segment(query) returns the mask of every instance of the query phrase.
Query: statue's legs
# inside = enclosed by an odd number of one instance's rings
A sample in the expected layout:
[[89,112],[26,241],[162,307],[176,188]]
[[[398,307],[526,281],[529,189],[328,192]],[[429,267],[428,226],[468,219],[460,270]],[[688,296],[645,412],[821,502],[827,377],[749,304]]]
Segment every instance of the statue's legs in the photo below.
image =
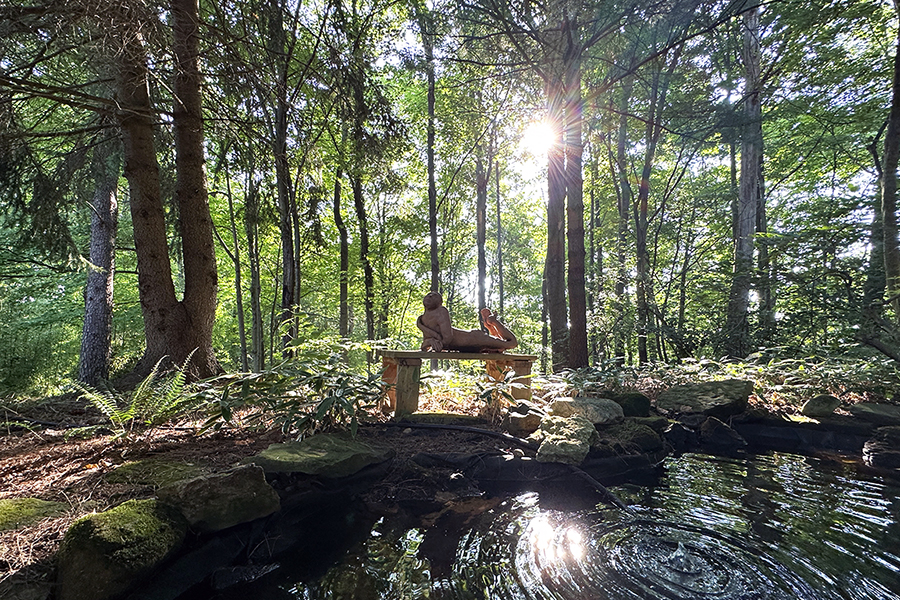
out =
[[484,307],[481,311],[484,324],[490,334],[495,337],[513,343],[510,348],[517,346],[517,338],[508,328],[499,321],[490,309]]

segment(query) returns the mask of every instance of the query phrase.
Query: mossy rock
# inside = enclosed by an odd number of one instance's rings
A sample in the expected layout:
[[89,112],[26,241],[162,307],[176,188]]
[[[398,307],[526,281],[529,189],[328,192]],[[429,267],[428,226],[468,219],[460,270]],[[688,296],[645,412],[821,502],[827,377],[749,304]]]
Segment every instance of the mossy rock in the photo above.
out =
[[121,596],[144,580],[182,546],[187,530],[187,521],[176,508],[154,499],[128,501],[106,512],[89,515],[75,521],[66,533],[57,556],[58,564],[57,600],[104,600]]
[[617,445],[627,449],[635,449],[641,452],[654,452],[663,448],[663,438],[653,429],[645,424],[633,419],[627,419],[621,423],[608,426],[599,429],[600,437],[610,445]]
[[0,532],[24,527],[36,523],[45,518],[52,517],[62,514],[69,508],[67,504],[42,500],[34,498],[17,498],[13,499],[0,499]]
[[157,488],[172,484],[176,482],[201,476],[207,472],[204,468],[193,463],[175,462],[156,459],[149,459],[125,463],[104,476],[105,482],[110,483],[140,485],[146,485]]
[[368,466],[386,461],[394,455],[394,450],[374,448],[363,442],[345,435],[321,433],[297,442],[273,444],[255,456],[243,459],[241,464],[255,464],[260,466],[268,473],[298,473],[329,478],[339,478],[352,475]]

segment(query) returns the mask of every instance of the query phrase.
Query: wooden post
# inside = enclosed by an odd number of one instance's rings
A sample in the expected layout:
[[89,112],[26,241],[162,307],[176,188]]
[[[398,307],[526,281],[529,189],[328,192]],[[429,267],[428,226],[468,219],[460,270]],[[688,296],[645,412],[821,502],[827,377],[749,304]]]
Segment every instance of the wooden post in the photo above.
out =
[[418,358],[397,358],[398,365],[396,390],[395,419],[405,415],[415,413],[418,408],[419,383],[422,359]]

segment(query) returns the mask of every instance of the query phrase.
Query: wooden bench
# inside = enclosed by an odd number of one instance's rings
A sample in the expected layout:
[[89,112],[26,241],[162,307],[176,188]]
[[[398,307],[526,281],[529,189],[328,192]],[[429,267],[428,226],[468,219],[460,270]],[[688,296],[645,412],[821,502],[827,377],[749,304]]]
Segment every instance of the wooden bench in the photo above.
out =
[[515,382],[522,384],[521,388],[513,388],[512,395],[518,399],[531,399],[530,378],[533,364],[537,356],[503,353],[432,352],[392,350],[383,350],[378,352],[382,358],[384,366],[383,382],[395,386],[389,392],[390,408],[396,416],[417,412],[421,367],[423,359],[430,360],[476,360],[485,362],[489,374],[496,379],[501,376],[505,368],[510,367],[516,374]]

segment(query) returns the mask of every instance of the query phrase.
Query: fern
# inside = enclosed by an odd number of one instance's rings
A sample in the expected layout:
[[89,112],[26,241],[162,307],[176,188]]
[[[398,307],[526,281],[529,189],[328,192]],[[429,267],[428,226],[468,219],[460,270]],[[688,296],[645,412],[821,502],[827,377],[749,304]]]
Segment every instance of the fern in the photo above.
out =
[[87,385],[75,384],[82,396],[105,415],[121,437],[128,435],[137,424],[154,427],[189,409],[194,398],[186,397],[185,392],[187,368],[196,350],[189,354],[180,368],[176,369],[169,381],[163,384],[155,385],[159,376],[160,367],[165,357],[161,358],[133,392],[128,402],[122,402],[114,393],[107,391],[100,391]]

